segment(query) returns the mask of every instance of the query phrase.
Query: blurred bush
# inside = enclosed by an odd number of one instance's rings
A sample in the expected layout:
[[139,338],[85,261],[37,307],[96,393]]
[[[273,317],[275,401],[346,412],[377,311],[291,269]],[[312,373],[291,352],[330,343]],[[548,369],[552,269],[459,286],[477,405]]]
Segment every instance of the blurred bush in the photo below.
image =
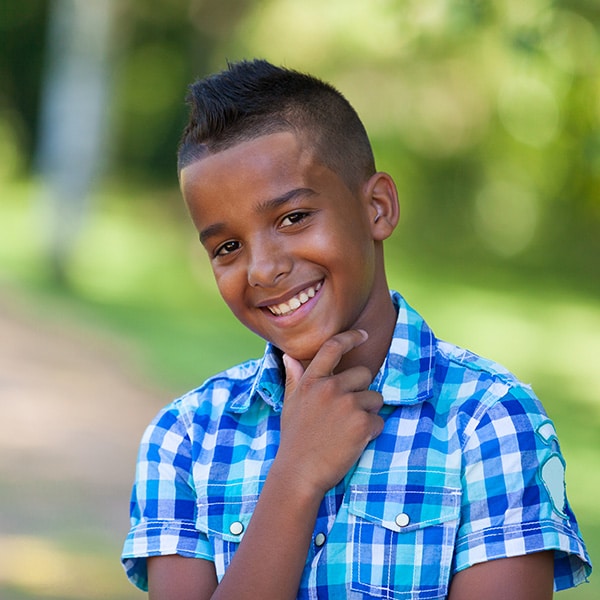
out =
[[[153,186],[175,186],[175,147],[187,113],[183,100],[188,82],[241,57],[262,56],[281,64],[315,73],[335,83],[359,110],[372,137],[380,167],[396,176],[404,208],[404,225],[395,244],[433,264],[442,256],[486,273],[489,268],[520,270],[527,276],[570,277],[579,284],[598,286],[600,239],[600,4],[592,0],[445,0],[375,0],[371,2],[337,0],[177,0],[112,0],[116,23],[111,54],[113,85],[107,178]],[[38,116],[46,25],[53,3],[43,0],[15,3],[3,0],[0,24],[5,50],[0,59],[0,153],[9,154],[14,168],[31,169],[38,131]]]

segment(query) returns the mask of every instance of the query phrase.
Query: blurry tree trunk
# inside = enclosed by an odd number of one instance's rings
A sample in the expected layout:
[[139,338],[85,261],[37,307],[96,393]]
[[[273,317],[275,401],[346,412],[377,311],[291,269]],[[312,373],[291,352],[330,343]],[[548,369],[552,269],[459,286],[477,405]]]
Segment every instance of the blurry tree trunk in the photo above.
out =
[[51,0],[49,16],[45,68],[40,115],[40,126],[36,158],[37,168],[42,178],[43,225],[47,252],[53,275],[59,282],[64,282],[69,259],[88,210],[90,188],[104,161],[108,109],[110,48],[114,0]]

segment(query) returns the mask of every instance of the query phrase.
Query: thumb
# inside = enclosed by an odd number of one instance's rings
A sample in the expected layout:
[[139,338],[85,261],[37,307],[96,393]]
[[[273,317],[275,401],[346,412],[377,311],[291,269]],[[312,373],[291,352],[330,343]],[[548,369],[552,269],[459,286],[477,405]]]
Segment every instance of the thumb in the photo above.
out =
[[286,377],[285,388],[285,395],[287,396],[295,390],[300,380],[304,373],[304,367],[299,361],[286,354],[283,354],[282,359],[284,364]]

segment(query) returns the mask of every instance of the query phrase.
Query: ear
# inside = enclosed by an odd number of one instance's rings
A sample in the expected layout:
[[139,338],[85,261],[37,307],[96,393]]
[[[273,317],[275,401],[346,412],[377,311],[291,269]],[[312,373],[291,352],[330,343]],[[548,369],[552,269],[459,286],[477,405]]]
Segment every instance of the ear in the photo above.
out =
[[377,241],[382,241],[388,238],[394,230],[398,222],[400,213],[397,189],[392,177],[388,174],[384,172],[376,172],[365,184],[364,190],[365,194],[364,198],[367,205],[373,239]]

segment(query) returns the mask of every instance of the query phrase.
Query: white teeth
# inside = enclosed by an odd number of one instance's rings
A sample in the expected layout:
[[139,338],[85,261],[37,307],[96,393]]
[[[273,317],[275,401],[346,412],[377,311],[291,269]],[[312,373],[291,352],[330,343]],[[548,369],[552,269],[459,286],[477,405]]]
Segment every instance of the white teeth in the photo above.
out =
[[301,292],[296,296],[287,301],[287,303],[282,303],[277,305],[269,306],[268,309],[274,314],[278,316],[286,315],[296,310],[310,299],[313,298],[322,286],[322,281],[313,287],[312,286]]

